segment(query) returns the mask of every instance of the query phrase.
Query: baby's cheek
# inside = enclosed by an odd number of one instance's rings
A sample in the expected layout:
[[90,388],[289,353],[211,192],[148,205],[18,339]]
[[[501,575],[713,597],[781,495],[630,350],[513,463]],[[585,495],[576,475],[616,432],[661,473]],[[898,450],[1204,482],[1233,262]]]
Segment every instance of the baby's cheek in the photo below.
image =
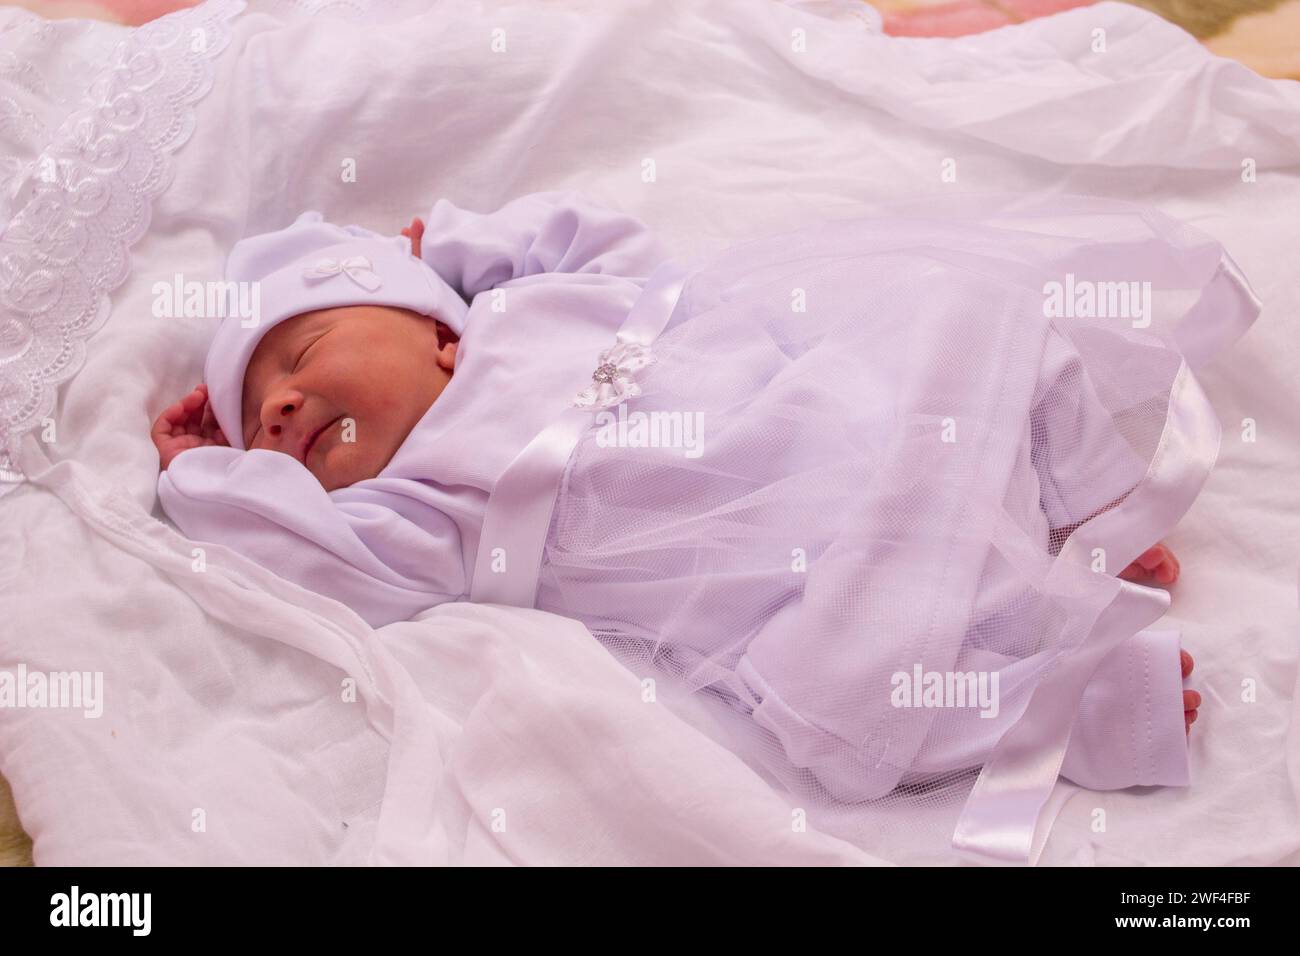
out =
[[374,411],[384,423],[391,422],[400,412],[404,406],[403,400],[398,396],[388,392],[376,395],[374,403]]
[[336,487],[342,487],[377,476],[387,462],[378,460],[379,452],[373,435],[367,438],[359,426],[354,430],[344,429],[340,435],[340,440],[332,444],[320,458],[321,483],[333,482]]
[[360,373],[353,371],[354,377],[345,393],[334,397],[340,406],[352,411],[360,420],[389,413],[394,405],[394,392],[400,395],[404,388],[404,379],[382,368],[369,367]]
[[323,487],[328,491],[349,485],[360,479],[352,476],[355,465],[350,461],[356,446],[336,443],[315,457],[311,470]]

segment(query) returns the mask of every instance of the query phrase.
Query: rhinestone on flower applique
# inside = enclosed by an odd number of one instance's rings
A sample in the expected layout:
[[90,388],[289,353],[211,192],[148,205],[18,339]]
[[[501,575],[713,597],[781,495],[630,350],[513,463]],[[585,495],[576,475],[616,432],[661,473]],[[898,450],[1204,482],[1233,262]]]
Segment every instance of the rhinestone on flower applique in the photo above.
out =
[[578,393],[573,402],[574,407],[585,408],[610,408],[642,393],[640,387],[634,380],[633,374],[655,361],[649,348],[635,343],[620,343],[601,352],[598,358],[598,364],[592,375],[592,383]]

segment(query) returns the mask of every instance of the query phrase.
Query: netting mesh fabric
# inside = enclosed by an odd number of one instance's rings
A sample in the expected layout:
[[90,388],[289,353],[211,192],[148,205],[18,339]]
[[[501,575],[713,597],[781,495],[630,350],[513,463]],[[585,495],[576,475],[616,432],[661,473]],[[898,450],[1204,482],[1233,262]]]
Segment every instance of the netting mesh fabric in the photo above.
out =
[[[813,822],[899,860],[946,860],[954,821],[1001,727],[970,702],[900,706],[900,675],[997,675],[997,708],[1009,714],[1088,634],[1117,590],[1116,567],[1062,563],[1061,545],[1077,526],[1123,500],[1146,473],[1161,446],[1175,377],[1183,364],[1179,323],[1217,321],[1194,308],[1212,282],[1224,281],[1218,245],[1159,214],[1117,204],[1075,200],[1007,209],[976,200],[938,217],[912,214],[837,221],[732,247],[693,271],[626,412],[629,430],[619,440],[593,426],[571,457],[552,520],[539,587],[539,607],[583,620],[599,640],[641,676],[663,675],[709,700],[736,751],[806,808]],[[1074,294],[1070,304],[1052,302],[1053,282]],[[1115,283],[1136,283],[1124,308]],[[647,431],[632,438],[638,412]],[[1082,296],[1094,284],[1092,309]]]

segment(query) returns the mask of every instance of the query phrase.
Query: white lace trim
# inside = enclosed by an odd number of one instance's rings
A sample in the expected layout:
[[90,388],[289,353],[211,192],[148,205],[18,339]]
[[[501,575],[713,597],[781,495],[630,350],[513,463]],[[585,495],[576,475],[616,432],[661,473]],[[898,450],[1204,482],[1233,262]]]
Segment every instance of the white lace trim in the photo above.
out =
[[7,222],[12,214],[12,200],[17,186],[36,168],[33,159],[50,140],[53,131],[80,102],[85,91],[85,77],[101,72],[128,27],[88,20],[48,20],[18,7],[0,8],[0,220]]
[[34,166],[55,172],[48,183],[32,170],[16,190],[13,218],[0,236],[0,497],[24,480],[12,457],[18,439],[52,414],[59,386],[81,369],[85,359],[85,339],[100,328],[110,312],[109,294],[130,275],[130,248],[148,229],[153,201],[171,181],[171,155],[194,131],[194,106],[212,87],[214,59],[230,42],[229,21],[246,7],[244,0],[210,0],[202,5],[157,19],[134,30],[118,45],[109,64],[90,85],[82,107],[66,118]]

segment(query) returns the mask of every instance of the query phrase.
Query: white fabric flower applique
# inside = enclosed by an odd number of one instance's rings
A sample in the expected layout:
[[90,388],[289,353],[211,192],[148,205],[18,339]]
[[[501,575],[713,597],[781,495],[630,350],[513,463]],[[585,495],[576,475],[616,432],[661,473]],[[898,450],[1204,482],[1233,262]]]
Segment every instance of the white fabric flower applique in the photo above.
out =
[[382,279],[373,269],[371,261],[363,256],[353,256],[342,260],[331,257],[321,258],[305,269],[302,274],[304,279],[315,280],[325,279],[340,274],[345,274],[355,283],[370,292],[375,291],[382,286]]
[[610,408],[642,393],[633,377],[635,373],[652,363],[655,359],[648,347],[635,343],[620,342],[600,353],[591,384],[578,393],[573,402],[573,406],[581,408]]

